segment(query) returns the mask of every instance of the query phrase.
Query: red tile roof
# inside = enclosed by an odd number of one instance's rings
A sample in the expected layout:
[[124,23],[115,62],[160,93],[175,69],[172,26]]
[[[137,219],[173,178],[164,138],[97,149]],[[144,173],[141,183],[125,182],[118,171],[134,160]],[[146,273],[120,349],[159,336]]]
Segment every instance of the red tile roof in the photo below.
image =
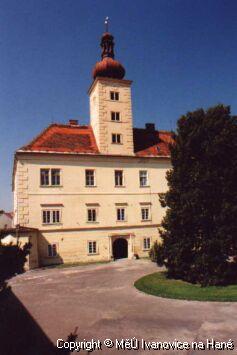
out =
[[21,148],[21,150],[28,151],[40,151],[51,152],[74,153],[99,153],[93,132],[92,128],[89,126],[80,126],[52,124],[47,128],[31,142],[27,145]]
[[[100,154],[96,142],[92,128],[88,126],[52,124],[36,137],[32,142],[18,150],[19,151],[49,152],[87,154]],[[169,149],[169,145],[172,141],[172,136],[171,132],[163,131],[148,131],[147,129],[133,128],[134,148],[134,152],[136,156],[143,157],[156,156],[169,157],[170,154]]]

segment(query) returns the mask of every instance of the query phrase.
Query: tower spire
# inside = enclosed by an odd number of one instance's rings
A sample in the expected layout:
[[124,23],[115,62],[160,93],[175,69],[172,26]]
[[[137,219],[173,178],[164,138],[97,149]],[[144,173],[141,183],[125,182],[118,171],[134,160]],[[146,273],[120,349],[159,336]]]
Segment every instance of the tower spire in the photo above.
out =
[[105,32],[108,32],[109,30],[109,18],[108,15],[105,19],[105,23],[104,21],[105,27]]

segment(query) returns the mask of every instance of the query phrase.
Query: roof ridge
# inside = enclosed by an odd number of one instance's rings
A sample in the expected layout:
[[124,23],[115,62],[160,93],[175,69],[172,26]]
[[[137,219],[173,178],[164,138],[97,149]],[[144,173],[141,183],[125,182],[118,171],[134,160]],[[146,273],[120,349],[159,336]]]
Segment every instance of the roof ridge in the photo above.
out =
[[[154,131],[157,132],[165,133],[169,133],[172,134],[173,132],[174,131],[162,130],[155,129]],[[148,130],[145,128],[133,127],[133,129],[141,130],[146,131]]]

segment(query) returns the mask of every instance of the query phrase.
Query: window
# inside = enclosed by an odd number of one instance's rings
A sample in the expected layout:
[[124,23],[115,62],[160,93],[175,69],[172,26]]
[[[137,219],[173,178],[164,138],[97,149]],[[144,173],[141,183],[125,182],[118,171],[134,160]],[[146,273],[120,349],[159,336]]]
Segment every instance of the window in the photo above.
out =
[[125,221],[125,208],[117,208],[117,221]]
[[51,257],[56,257],[57,255],[57,245],[55,244],[49,244],[48,247],[48,256]]
[[113,100],[118,101],[119,99],[119,92],[117,92],[111,91],[110,94],[110,99]]
[[120,112],[111,112],[111,121],[120,121]]
[[112,134],[112,143],[117,144],[121,144],[121,134]]
[[91,208],[87,210],[87,221],[90,222],[96,222],[97,218],[96,210],[95,208]]
[[60,169],[40,169],[40,185],[43,186],[60,186]]
[[89,241],[88,244],[88,254],[96,254],[97,252],[97,245],[96,241]]
[[43,210],[42,213],[42,223],[45,224],[55,224],[60,223],[60,210]]
[[86,170],[85,172],[85,176],[86,182],[85,180],[86,186],[95,186],[95,171],[93,170]]
[[49,184],[49,169],[41,169],[40,172],[40,182],[41,186],[48,186]]
[[141,171],[139,171],[139,177],[140,183],[140,187],[148,186],[148,172],[145,170]]
[[142,221],[145,221],[150,219],[150,208],[148,207],[142,207],[141,210],[141,215]]
[[52,186],[56,186],[60,185],[60,169],[51,169],[51,182]]
[[121,170],[115,170],[115,186],[122,186],[124,185],[123,176],[123,171]]
[[149,250],[150,248],[150,243],[151,245],[150,240],[150,238],[144,238],[143,241],[143,246],[144,250]]

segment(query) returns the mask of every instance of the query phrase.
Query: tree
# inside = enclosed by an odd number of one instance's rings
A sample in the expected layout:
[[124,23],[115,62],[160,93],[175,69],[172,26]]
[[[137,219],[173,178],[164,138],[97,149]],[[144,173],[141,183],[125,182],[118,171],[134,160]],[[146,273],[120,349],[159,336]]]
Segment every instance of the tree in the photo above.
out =
[[162,242],[159,246],[157,259],[158,265],[166,265],[168,277],[179,278],[194,283],[199,283],[203,286],[225,284],[233,281],[233,275],[237,275],[237,258],[229,258],[237,255],[237,117],[231,116],[229,106],[218,105],[207,110],[200,109],[186,114],[179,119],[177,125],[177,132],[174,136],[174,143],[170,146],[172,168],[167,174],[168,185],[169,189],[167,193],[160,195],[160,201],[162,206],[167,208],[166,215],[163,220],[161,234]]

